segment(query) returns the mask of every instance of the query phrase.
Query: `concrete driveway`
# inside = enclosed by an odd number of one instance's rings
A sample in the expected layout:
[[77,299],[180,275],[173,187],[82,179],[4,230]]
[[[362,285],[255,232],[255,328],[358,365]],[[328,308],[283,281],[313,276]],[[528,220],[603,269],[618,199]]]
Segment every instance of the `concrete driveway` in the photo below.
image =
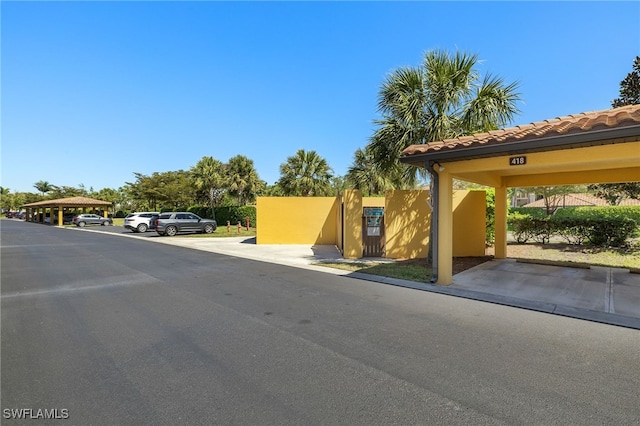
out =
[[106,232],[132,238],[144,238],[150,241],[257,260],[311,269],[399,286],[505,305],[626,327],[640,329],[640,274],[631,273],[626,269],[597,267],[585,268],[573,268],[518,262],[512,259],[494,260],[455,275],[451,286],[441,286],[334,269],[317,265],[325,261],[345,261],[336,247],[327,245],[257,245],[254,238],[238,237],[217,238],[171,237],[160,237],[154,232],[136,234],[119,227],[101,227],[82,230],[89,231]]

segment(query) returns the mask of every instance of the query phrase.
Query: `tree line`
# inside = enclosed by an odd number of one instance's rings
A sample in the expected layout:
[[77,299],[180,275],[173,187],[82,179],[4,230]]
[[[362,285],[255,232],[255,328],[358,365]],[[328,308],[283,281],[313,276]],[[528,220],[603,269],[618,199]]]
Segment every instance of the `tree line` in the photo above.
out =
[[[238,154],[224,163],[210,156],[205,156],[188,170],[155,172],[150,175],[134,172],[135,180],[117,189],[107,188],[96,191],[92,188],[57,186],[43,180],[33,184],[38,193],[13,193],[7,188],[0,187],[2,210],[15,210],[24,204],[47,199],[84,196],[112,202],[115,209],[130,211],[180,209],[195,205],[211,207],[212,212],[216,206],[241,206],[254,203],[257,196],[338,196],[346,189],[360,189],[366,197],[380,195],[391,189],[415,189],[426,179],[425,170],[399,162],[401,152],[410,145],[420,144],[499,129],[508,126],[519,111],[516,103],[521,100],[518,90],[518,82],[506,82],[501,78],[490,74],[482,75],[477,71],[478,55],[461,52],[453,54],[440,50],[426,52],[422,63],[412,67],[400,67],[388,75],[382,83],[378,92],[379,119],[374,120],[376,127],[366,146],[355,151],[352,162],[345,176],[336,176],[326,160],[315,151],[300,149],[280,165],[280,179],[272,186],[259,178],[252,159]],[[620,96],[611,102],[614,107],[640,103],[640,56],[633,61],[633,70],[620,84]],[[639,198],[640,183],[591,185],[589,189],[616,204],[625,197]]]

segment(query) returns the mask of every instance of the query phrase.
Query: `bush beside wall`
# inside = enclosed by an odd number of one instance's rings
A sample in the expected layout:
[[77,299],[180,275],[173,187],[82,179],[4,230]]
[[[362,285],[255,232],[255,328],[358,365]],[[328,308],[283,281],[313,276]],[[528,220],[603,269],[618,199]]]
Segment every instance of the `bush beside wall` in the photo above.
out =
[[[250,226],[255,228],[257,223],[256,206],[224,206],[224,207],[215,207],[215,218],[219,226],[226,226],[228,221],[235,226],[240,221],[242,226],[246,226],[246,216],[250,218]],[[191,206],[186,210],[204,218],[212,218],[211,212],[211,208],[200,206]]]
[[[587,242],[595,245],[617,247],[625,245],[631,237],[637,236],[640,224],[640,207],[634,206],[608,206],[606,207],[580,207],[559,209],[554,216],[540,217],[536,209],[513,209],[508,218],[508,223],[517,242],[522,243],[532,240],[542,243],[548,243],[552,235],[561,237],[571,244],[583,244]],[[531,214],[524,214],[520,212],[531,210]]]

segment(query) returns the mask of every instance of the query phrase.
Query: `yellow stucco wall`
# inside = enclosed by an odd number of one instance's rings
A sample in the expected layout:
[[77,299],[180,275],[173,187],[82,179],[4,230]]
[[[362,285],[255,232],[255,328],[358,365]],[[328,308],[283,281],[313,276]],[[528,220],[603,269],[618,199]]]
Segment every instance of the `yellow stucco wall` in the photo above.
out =
[[453,233],[452,240],[454,257],[477,256],[481,256],[485,255],[486,226],[486,195],[485,191],[474,191],[458,190],[453,192]]
[[258,224],[256,238],[257,244],[336,244],[337,240],[339,209],[340,205],[338,197],[257,197],[257,218]]
[[343,257],[351,259],[357,259],[362,257],[363,250],[362,233],[363,200],[361,191],[357,190],[346,190],[343,197],[344,207],[344,224]]
[[394,259],[423,258],[428,257],[429,230],[430,226],[430,210],[428,206],[429,191],[418,191],[396,190],[387,192],[385,198],[385,241],[386,257]]
[[[429,197],[429,191],[388,191],[384,197],[363,197],[359,190],[347,190],[343,197],[257,197],[257,213],[258,217],[257,244],[335,244],[342,250],[345,258],[360,259],[363,253],[362,218],[364,207],[385,207],[385,256],[392,259],[426,258],[428,254],[430,219],[431,214],[427,201]],[[453,201],[453,233],[452,238],[453,256],[481,256],[485,254],[485,191],[455,191]]]

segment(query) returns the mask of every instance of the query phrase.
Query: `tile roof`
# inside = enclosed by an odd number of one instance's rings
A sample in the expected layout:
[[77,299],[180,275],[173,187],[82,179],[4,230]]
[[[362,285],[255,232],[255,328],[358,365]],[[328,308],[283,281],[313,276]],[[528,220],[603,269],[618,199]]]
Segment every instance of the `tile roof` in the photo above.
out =
[[111,205],[111,202],[105,201],[84,197],[70,197],[68,198],[55,199],[49,200],[45,200],[37,202],[26,204],[22,207],[52,206],[50,205],[61,206],[96,206]]
[[[581,193],[571,193],[563,196],[558,194],[551,204],[563,207],[590,206],[607,206],[609,205],[606,200],[597,197],[591,194]],[[521,207],[533,208],[536,207],[545,208],[545,199],[540,199],[522,206]],[[625,199],[618,205],[623,206],[636,206],[640,205],[640,200],[630,199]]]
[[640,105],[631,105],[613,109],[580,113],[508,128],[466,136],[410,146],[403,151],[403,157],[432,152],[449,151],[464,148],[513,142],[525,141],[557,136],[567,135],[629,126],[640,125]]

